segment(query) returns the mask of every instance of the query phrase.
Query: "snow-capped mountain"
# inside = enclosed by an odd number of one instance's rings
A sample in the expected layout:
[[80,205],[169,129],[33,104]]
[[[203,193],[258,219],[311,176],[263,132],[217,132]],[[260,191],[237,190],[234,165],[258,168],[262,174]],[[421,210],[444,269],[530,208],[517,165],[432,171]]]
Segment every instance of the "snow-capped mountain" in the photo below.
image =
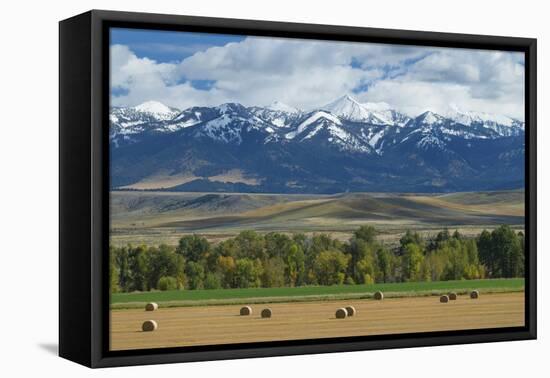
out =
[[131,140],[131,135],[138,134],[156,127],[160,124],[174,118],[179,113],[178,109],[172,108],[156,101],[149,101],[133,107],[113,107],[110,112],[109,118],[110,122],[110,131],[111,139],[115,139],[117,144],[123,140]]
[[285,139],[293,139],[301,136],[301,139],[308,139],[314,136],[322,127],[337,126],[343,125],[339,118],[335,116],[330,113],[323,111],[315,111],[308,114],[297,126],[294,130],[285,134]]
[[[211,129],[213,125],[225,125],[226,132],[233,134],[237,131],[231,129],[233,118],[241,123],[246,121],[248,128],[264,130],[267,134],[265,142],[272,142],[292,139],[303,132],[305,122],[311,117],[320,117],[335,124],[344,123],[343,129],[348,133],[354,135],[368,145],[382,151],[381,146],[390,144],[384,140],[387,135],[393,135],[394,140],[396,132],[390,132],[391,127],[403,128],[402,139],[406,138],[407,130],[422,128],[426,133],[437,126],[443,134],[461,136],[467,139],[478,138],[492,138],[521,135],[524,130],[524,123],[506,116],[485,113],[460,111],[455,108],[443,115],[427,111],[413,118],[397,111],[385,103],[360,103],[347,94],[332,102],[308,113],[302,111],[281,102],[276,101],[266,107],[254,106],[247,108],[239,104],[225,104],[214,107],[194,107],[179,111],[154,101],[150,101],[131,108],[113,108],[110,115],[112,139],[133,140],[128,136],[147,132],[159,132],[170,133],[195,126],[202,126]],[[205,132],[204,135],[210,135],[223,141],[240,140],[230,137],[221,136],[217,133]]]
[[284,139],[288,141],[320,143],[319,139],[326,143],[334,145],[338,150],[351,152],[372,153],[372,147],[359,138],[353,128],[346,127],[341,119],[326,111],[321,110],[308,113],[300,119],[299,124],[291,131],[284,134]]
[[410,117],[391,108],[390,104],[384,103],[376,103],[368,102],[361,105],[367,110],[374,114],[378,118],[382,120],[387,124],[396,126],[401,127],[405,126],[411,119]]
[[194,130],[194,137],[206,137],[224,143],[234,143],[238,145],[242,143],[243,139],[245,133],[257,132],[261,131],[264,133],[264,137],[272,131],[270,124],[256,116],[243,106],[235,103],[226,103],[214,108],[217,113],[217,117],[205,121],[200,128]]
[[114,147],[138,141],[143,133],[173,133],[192,127],[192,137],[206,137],[219,142],[241,144],[243,139],[243,132],[256,132],[262,144],[275,143],[297,143],[325,138],[324,142],[341,151],[383,155],[387,149],[422,136],[416,143],[417,148],[444,148],[451,139],[461,138],[465,140],[478,139],[490,139],[523,135],[525,124],[509,117],[485,113],[463,112],[454,108],[444,116],[428,110],[413,119],[393,109],[387,103],[360,103],[347,94],[328,104],[307,113],[277,101],[266,107],[253,106],[247,108],[239,104],[230,103],[212,107],[192,107],[179,112],[158,102],[150,101],[132,108],[113,108],[111,114],[111,137]]
[[381,118],[374,112],[368,109],[364,106],[348,95],[344,95],[338,99],[322,107],[321,109],[325,110],[343,119],[350,121],[361,122],[378,125],[389,124],[387,120]]
[[[220,175],[247,167],[246,175],[263,184],[256,188],[216,184],[216,190],[300,191],[301,184],[316,192],[347,190],[390,190],[432,191],[488,188],[495,181],[498,187],[514,187],[513,177],[522,177],[524,149],[524,123],[505,116],[454,110],[444,114],[427,111],[415,117],[404,115],[385,103],[360,103],[347,94],[324,106],[305,112],[277,101],[266,107],[255,106],[247,107],[233,102],[211,107],[193,107],[180,111],[151,101],[131,108],[112,108],[110,115],[113,164],[122,175],[113,178],[113,186],[127,185],[155,174],[170,172],[203,177],[205,172]],[[211,182],[203,181],[179,187],[175,190],[214,190]],[[150,172],[137,165],[141,160]]]
[[446,122],[446,118],[440,115],[430,111],[426,111],[414,119],[414,123],[418,125],[427,126],[440,125]]
[[458,122],[452,119],[430,111],[426,111],[417,117],[409,121],[404,128],[405,133],[398,143],[405,143],[415,141],[415,146],[420,149],[436,149],[445,150],[447,145],[452,141],[458,139],[466,141],[474,139],[494,139],[507,136],[516,135],[516,132],[507,132],[501,135],[491,128],[488,128],[481,124],[473,124],[467,125]]
[[169,130],[173,132],[178,130],[193,126],[202,122],[208,121],[215,118],[219,116],[218,110],[213,108],[207,107],[193,107],[185,110],[180,113],[164,125],[163,130]]
[[157,101],[148,101],[132,108],[138,113],[144,114],[161,121],[169,120],[173,118],[179,111],[175,108],[171,108]]
[[298,109],[288,105],[279,101],[274,101],[269,105],[265,108],[274,111],[289,113],[298,113],[302,112]]
[[287,128],[291,126],[301,115],[301,111],[297,109],[276,101],[271,104],[267,107],[253,107],[249,108],[250,112],[262,120],[271,124],[275,129],[280,128]]
[[466,111],[462,111],[453,106],[450,111],[446,112],[443,116],[458,123],[468,126],[473,126],[482,127],[493,130],[499,135],[506,136],[519,135],[520,131],[524,131],[524,123],[510,117],[503,115],[482,112]]
[[449,110],[443,114],[444,116],[457,122],[469,126],[476,123],[494,123],[510,127],[514,126],[514,119],[507,116],[483,112],[465,111],[460,110],[456,105],[450,105]]

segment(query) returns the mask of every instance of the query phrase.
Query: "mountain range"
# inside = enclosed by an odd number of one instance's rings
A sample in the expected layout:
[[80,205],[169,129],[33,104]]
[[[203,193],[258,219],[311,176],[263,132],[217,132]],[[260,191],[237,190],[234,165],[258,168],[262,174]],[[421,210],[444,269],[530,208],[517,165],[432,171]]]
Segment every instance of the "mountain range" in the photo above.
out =
[[524,188],[525,124],[507,116],[454,109],[444,114],[427,111],[412,118],[383,103],[361,103],[347,94],[328,104],[305,112],[277,101],[267,106],[246,107],[237,103],[228,103],[212,107],[192,107],[181,111],[152,100],[135,107],[114,107],[110,109],[111,187],[122,189],[147,189],[179,191],[262,192],[283,193],[328,193],[368,191],[395,192],[443,192]]

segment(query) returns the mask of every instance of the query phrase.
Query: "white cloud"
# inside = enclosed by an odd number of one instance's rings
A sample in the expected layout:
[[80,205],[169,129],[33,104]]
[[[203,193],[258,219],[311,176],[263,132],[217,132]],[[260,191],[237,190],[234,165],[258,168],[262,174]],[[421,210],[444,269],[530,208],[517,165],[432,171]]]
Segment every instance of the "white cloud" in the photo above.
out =
[[168,85],[176,79],[175,72],[175,65],[168,63],[157,63],[156,61],[146,58],[138,58],[127,46],[121,45],[113,45],[111,48],[111,84],[113,88],[124,88],[131,87],[135,81],[144,80],[160,80]]
[[[117,45],[111,47],[112,87],[121,94],[112,98],[113,105],[135,105],[144,101],[154,99],[179,108],[204,105],[217,105],[224,102],[239,102],[245,105],[262,105],[277,100],[305,109],[323,105],[344,94],[363,89],[356,97],[363,101],[383,101],[410,115],[415,115],[425,110],[444,112],[452,105],[461,109],[493,112],[523,119],[524,75],[522,54],[490,51],[356,43],[250,37],[240,42],[234,42],[200,51],[180,62],[160,63],[150,59],[137,57],[127,46]],[[213,84],[206,89],[198,89],[193,86],[192,81],[206,81]]]
[[146,101],[153,100],[159,101],[171,106],[182,108],[204,104],[216,104],[226,101],[224,97],[218,95],[216,90],[208,91],[201,91],[192,87],[189,82],[178,83],[180,79],[177,69],[178,65],[174,63],[159,63],[151,59],[138,57],[126,46],[114,44],[111,48],[111,86],[114,91],[120,90],[123,94],[111,97],[111,101],[113,106],[125,106],[136,105]]
[[508,115],[523,120],[524,116],[524,72],[521,54],[479,50],[439,49],[425,58],[410,66],[406,73],[391,80],[379,81],[363,96],[371,101],[384,101],[390,103],[411,115],[416,115],[421,111],[430,110],[444,113],[451,107],[457,107],[462,110],[470,110]]

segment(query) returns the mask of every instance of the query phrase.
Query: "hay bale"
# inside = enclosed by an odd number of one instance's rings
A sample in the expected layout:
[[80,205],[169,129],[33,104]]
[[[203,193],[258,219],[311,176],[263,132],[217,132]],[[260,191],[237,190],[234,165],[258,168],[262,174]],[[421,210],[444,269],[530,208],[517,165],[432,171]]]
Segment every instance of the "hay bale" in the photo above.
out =
[[341,319],[346,318],[348,314],[346,309],[344,308],[338,308],[335,314],[336,318]]
[[376,291],[374,295],[374,299],[378,300],[382,300],[384,297],[383,293],[380,291]]
[[457,294],[453,292],[451,292],[450,294],[449,292],[449,296],[448,294],[450,300],[457,300]]
[[146,304],[145,309],[147,311],[154,311],[158,309],[158,304],[153,302]]
[[270,308],[266,308],[261,311],[261,317],[264,318],[271,318],[272,314],[272,310]]
[[478,299],[479,297],[479,291],[477,290],[473,290],[472,292],[471,290],[470,297],[472,299]]
[[442,303],[446,303],[449,302],[449,296],[445,295],[442,295],[440,298],[440,302]]
[[240,309],[240,315],[243,316],[247,316],[252,314],[252,308],[249,306],[245,306]]
[[155,331],[158,327],[158,325],[156,321],[152,320],[146,320],[142,325],[142,331],[145,332],[150,332]]
[[346,309],[347,315],[351,317],[352,316],[356,315],[356,310],[354,306],[347,306]]

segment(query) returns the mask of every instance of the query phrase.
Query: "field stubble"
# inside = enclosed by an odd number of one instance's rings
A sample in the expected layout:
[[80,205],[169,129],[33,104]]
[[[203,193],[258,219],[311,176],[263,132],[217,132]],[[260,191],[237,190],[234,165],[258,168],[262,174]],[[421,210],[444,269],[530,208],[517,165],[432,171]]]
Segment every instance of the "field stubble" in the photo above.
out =
[[[473,300],[465,295],[459,295],[457,300],[442,304],[437,297],[390,298],[381,301],[371,300],[356,300],[269,304],[274,314],[271,319],[260,318],[261,305],[253,306],[253,314],[249,316],[239,316],[240,305],[169,308],[162,308],[152,313],[140,309],[111,311],[111,350],[119,350],[236,343],[374,335],[524,326],[524,292],[481,295],[479,299]],[[335,319],[335,309],[351,305],[357,309],[357,315],[344,319]],[[141,323],[152,318],[158,323],[158,330],[151,332],[141,332]]]

